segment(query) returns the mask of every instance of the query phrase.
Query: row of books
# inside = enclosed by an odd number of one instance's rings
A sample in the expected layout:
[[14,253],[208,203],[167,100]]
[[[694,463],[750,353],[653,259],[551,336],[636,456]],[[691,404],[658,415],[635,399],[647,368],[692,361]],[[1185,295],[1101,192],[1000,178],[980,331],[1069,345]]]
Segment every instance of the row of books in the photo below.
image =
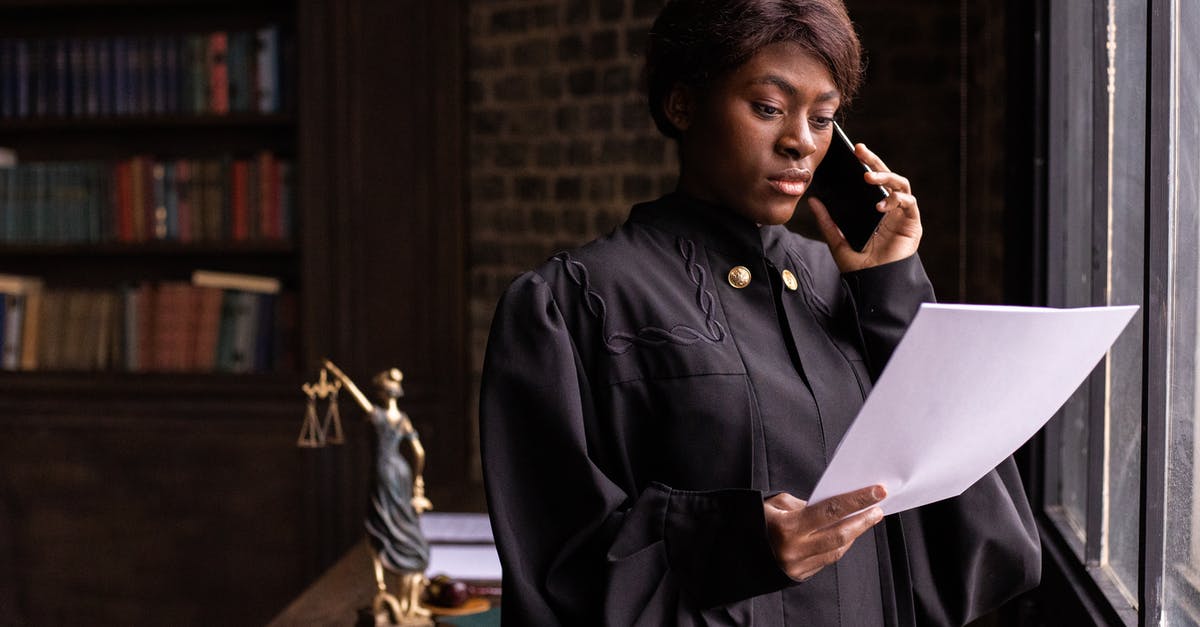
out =
[[0,39],[0,118],[140,116],[175,114],[227,114],[231,112],[275,113],[283,110],[286,76],[279,28],[273,25],[255,30],[223,31],[199,34],[140,36],[30,38]]
[[248,159],[186,159],[167,161],[140,156],[114,162],[29,162],[0,168],[0,242],[56,243],[140,242],[153,240],[190,241],[288,240],[292,229],[292,165],[267,151]]
[[291,293],[281,293],[277,279],[198,271],[191,282],[173,281],[133,285],[114,290],[45,288],[38,278],[0,274],[0,367],[6,370],[172,372],[264,372],[287,369],[294,363],[295,303]]

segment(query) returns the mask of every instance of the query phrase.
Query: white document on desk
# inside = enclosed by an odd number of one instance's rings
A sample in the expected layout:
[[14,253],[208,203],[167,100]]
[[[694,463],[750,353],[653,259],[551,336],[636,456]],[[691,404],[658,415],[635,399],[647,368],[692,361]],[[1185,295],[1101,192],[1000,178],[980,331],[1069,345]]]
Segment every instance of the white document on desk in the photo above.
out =
[[959,495],[1012,454],[1044,425],[1088,376],[1136,312],[1137,306],[1061,309],[991,306],[923,304],[809,498],[812,503],[876,483],[885,485],[889,496],[879,505],[887,515]]

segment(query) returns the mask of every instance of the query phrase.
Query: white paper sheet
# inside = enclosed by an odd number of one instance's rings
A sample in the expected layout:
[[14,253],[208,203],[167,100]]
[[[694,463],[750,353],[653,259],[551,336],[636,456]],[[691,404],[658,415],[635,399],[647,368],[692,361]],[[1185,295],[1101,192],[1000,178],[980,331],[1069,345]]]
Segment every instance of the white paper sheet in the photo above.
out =
[[887,515],[959,495],[1015,451],[1041,428],[1084,381],[1137,311],[1137,306],[1066,309],[924,304],[917,315],[809,498],[813,502],[880,482],[889,492],[881,507]]
[[429,565],[426,571],[430,578],[442,573],[457,579],[473,581],[500,581],[502,573],[501,564],[495,545],[476,545],[432,544]]
[[492,530],[487,513],[437,512],[425,512],[419,519],[421,529],[427,541],[431,543],[488,544],[494,543]]

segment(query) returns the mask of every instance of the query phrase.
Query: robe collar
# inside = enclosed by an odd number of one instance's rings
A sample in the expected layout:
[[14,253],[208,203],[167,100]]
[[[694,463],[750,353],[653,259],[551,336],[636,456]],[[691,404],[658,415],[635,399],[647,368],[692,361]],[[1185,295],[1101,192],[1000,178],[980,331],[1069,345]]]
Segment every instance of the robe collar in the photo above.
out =
[[637,204],[632,208],[629,220],[634,223],[646,224],[667,232],[690,239],[708,248],[719,251],[735,258],[765,257],[765,251],[778,241],[785,227],[778,225],[760,226],[729,208],[697,199],[677,191],[650,202]]

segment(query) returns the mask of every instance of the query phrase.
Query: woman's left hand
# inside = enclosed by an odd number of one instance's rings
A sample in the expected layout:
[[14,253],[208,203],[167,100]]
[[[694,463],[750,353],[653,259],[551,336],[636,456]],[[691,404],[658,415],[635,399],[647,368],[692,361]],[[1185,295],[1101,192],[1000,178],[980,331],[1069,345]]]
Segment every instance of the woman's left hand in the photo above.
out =
[[877,204],[876,209],[885,214],[875,232],[861,252],[851,247],[821,201],[811,196],[807,201],[825,240],[841,272],[845,273],[881,265],[906,258],[916,253],[923,232],[917,200],[912,193],[908,179],[891,171],[882,160],[863,144],[855,145],[855,155],[873,171],[864,173],[864,180],[869,184],[882,186],[888,190],[889,196]]

